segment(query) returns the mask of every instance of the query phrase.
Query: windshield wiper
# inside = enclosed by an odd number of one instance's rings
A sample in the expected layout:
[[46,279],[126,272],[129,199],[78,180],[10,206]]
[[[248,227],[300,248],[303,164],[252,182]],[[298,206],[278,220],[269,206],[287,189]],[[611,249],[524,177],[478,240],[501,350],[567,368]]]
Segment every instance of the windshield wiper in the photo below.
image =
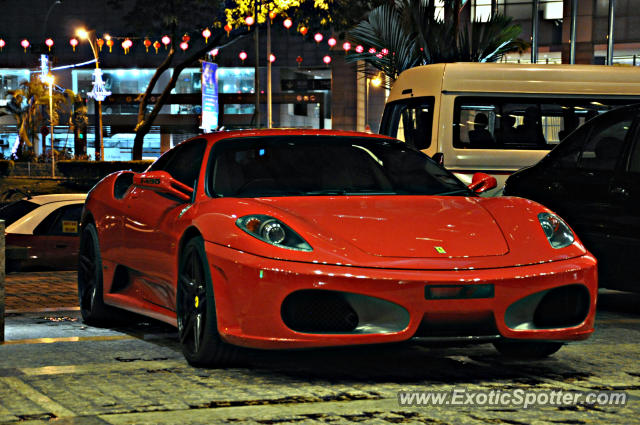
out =
[[326,189],[322,190],[306,191],[302,194],[311,196],[318,195],[340,195],[342,196],[347,195],[347,191],[343,189]]

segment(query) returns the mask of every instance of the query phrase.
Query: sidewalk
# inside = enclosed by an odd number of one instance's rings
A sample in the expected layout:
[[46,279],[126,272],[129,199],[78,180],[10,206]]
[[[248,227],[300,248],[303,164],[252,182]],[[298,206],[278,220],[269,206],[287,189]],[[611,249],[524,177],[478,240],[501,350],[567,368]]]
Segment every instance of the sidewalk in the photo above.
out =
[[77,271],[52,271],[50,272],[31,272],[13,273],[6,275],[5,282],[6,299],[5,304],[6,313],[11,313],[31,311],[45,311],[49,309],[78,309],[77,282]]

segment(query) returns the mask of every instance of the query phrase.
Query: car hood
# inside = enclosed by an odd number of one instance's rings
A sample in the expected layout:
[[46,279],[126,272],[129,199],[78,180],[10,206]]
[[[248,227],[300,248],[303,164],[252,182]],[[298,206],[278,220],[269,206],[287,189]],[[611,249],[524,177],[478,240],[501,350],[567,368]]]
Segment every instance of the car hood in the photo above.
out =
[[[247,198],[213,198],[189,210],[189,224],[199,229],[206,241],[264,258],[311,263],[381,268],[427,270],[455,270],[497,268],[529,265],[569,259],[584,255],[586,251],[578,239],[570,246],[560,249],[552,248],[543,231],[538,218],[539,212],[550,212],[543,206],[527,199],[504,197],[492,198],[445,196],[334,196]],[[312,251],[300,251],[273,246],[241,230],[236,223],[239,217],[254,214],[267,215],[281,220],[311,245]]]
[[443,196],[405,197],[322,197],[308,198],[303,202],[295,198],[274,198],[253,201],[269,208],[276,208],[286,215],[307,224],[305,233],[311,231],[344,246],[350,245],[371,255],[382,257],[400,257],[409,258],[472,257],[504,255],[508,253],[508,246],[500,228],[491,214],[477,202],[476,198]]

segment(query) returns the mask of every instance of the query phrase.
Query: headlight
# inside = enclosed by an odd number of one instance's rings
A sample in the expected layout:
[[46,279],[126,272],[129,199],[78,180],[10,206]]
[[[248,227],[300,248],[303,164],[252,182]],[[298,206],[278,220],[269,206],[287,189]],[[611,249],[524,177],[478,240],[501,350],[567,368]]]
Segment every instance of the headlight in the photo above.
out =
[[556,215],[544,212],[538,214],[538,219],[547,238],[552,247],[556,249],[567,247],[573,243],[575,239],[572,231],[566,223]]
[[280,221],[272,217],[264,215],[250,215],[239,218],[236,222],[237,226],[249,234],[263,241],[276,246],[293,250],[308,251],[312,251],[311,246],[290,228]]

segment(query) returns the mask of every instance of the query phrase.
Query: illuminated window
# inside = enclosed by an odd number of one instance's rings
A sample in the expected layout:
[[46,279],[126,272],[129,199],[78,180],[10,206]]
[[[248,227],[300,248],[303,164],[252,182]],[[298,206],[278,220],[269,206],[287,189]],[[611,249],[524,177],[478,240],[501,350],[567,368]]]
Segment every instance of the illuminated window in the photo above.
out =
[[491,8],[492,0],[475,0],[473,4],[472,11],[472,21],[479,22],[487,22],[491,17]]

